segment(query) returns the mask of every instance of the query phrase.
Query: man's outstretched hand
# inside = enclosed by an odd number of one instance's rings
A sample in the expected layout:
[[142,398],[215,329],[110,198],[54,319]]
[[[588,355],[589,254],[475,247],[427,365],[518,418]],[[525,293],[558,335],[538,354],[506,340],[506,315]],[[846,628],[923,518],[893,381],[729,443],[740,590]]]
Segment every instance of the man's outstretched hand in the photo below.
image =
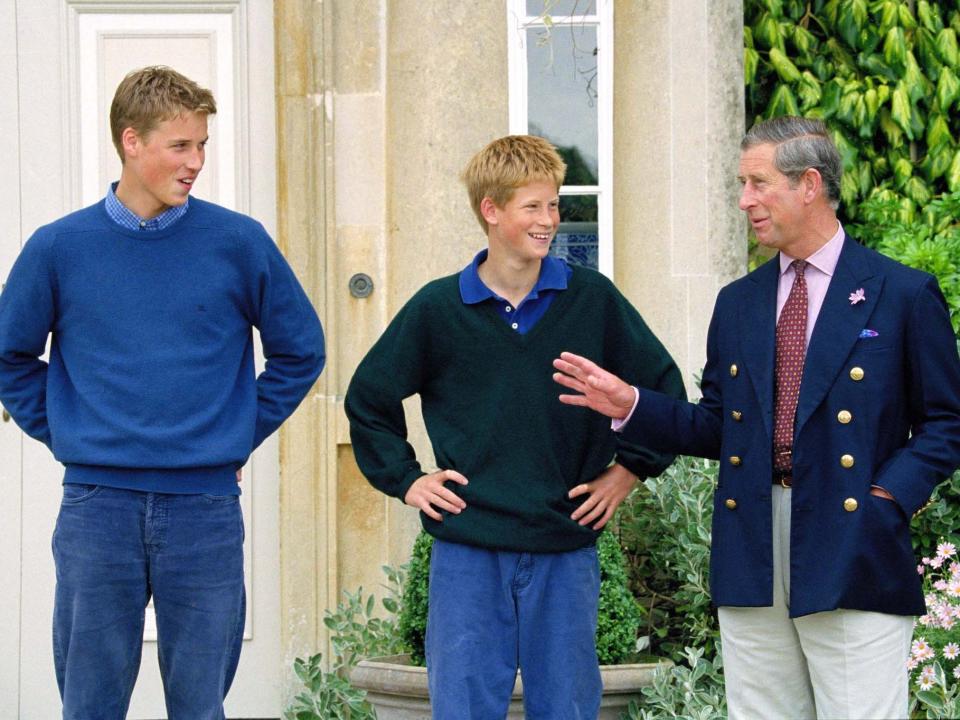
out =
[[623,419],[629,414],[634,405],[636,397],[635,389],[616,376],[600,367],[588,359],[569,352],[562,352],[560,358],[553,360],[553,366],[560,372],[553,373],[553,379],[561,385],[580,394],[562,394],[558,397],[562,403],[589,408],[614,419]]

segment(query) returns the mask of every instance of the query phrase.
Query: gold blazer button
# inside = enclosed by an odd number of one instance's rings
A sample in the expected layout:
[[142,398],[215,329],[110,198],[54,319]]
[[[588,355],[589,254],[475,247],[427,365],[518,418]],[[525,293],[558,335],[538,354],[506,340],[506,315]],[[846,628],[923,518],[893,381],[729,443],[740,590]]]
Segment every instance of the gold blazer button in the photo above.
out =
[[837,420],[842,424],[847,424],[851,422],[852,418],[852,414],[847,410],[840,410],[837,415]]
[[852,367],[849,373],[851,379],[858,382],[864,378],[864,370],[860,367]]
[[731,412],[731,416],[734,421],[740,422],[742,419],[742,414],[740,411],[734,410],[732,411]]
[[733,455],[735,456],[730,456],[729,461],[731,465],[736,466],[740,466],[742,462],[741,458],[739,456]]
[[843,504],[845,511],[850,512],[855,512],[858,508],[858,503],[856,499],[851,497],[844,500]]
[[736,500],[732,498],[725,499],[725,505],[727,509],[734,510],[737,508],[737,504]]
[[731,377],[736,377],[738,374],[738,366],[735,364],[731,364],[729,371]]
[[854,457],[849,454],[844,454],[840,459],[841,466],[848,469],[854,467]]

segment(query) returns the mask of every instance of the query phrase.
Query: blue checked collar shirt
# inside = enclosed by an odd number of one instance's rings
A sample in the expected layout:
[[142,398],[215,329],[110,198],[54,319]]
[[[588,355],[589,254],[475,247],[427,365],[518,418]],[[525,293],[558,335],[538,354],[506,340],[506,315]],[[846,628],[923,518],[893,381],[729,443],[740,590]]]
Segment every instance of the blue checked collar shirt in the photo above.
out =
[[152,231],[165,229],[183,217],[187,213],[189,202],[189,196],[183,205],[170,207],[159,215],[148,220],[144,220],[129,209],[117,198],[116,193],[117,182],[112,182],[109,187],[105,199],[105,208],[108,215],[113,221],[125,229],[134,230]]

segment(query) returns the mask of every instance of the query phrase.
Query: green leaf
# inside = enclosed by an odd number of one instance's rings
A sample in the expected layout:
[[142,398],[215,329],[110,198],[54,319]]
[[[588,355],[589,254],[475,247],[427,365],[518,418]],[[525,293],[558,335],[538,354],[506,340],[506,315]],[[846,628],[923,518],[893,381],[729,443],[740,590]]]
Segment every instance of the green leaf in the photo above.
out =
[[825,44],[837,68],[837,76],[847,76],[855,73],[855,64],[853,58],[835,37],[830,37]]
[[935,43],[938,55],[944,64],[952,68],[956,68],[958,63],[958,52],[957,35],[953,28],[944,28],[937,34]]
[[880,33],[885,34],[891,28],[898,23],[899,18],[898,7],[898,3],[891,0],[884,0],[880,5],[880,26],[879,24]]
[[944,146],[952,146],[953,142],[948,122],[944,115],[940,114],[935,114],[928,118],[926,137],[926,142],[928,147],[928,151],[936,152]]
[[940,111],[945,113],[948,112],[960,94],[960,80],[952,70],[948,67],[944,67],[941,72],[937,85],[937,97],[939,104]]
[[954,155],[946,176],[947,186],[951,192],[955,192],[960,191],[960,149]]
[[938,693],[928,690],[918,690],[915,694],[919,701],[937,710],[941,710],[944,706],[943,700]]
[[908,4],[903,2],[897,2],[898,18],[900,25],[906,30],[914,30],[917,26],[917,22],[914,16],[911,12]]
[[857,179],[851,174],[846,173],[841,177],[840,194],[842,203],[846,206],[851,206],[855,204],[859,191]]
[[857,176],[858,184],[858,188],[860,196],[866,196],[874,185],[872,168],[872,164],[868,161],[864,160],[859,163]]
[[866,0],[850,0],[841,3],[838,15],[838,27],[843,38],[850,47],[855,48],[859,47],[859,35],[866,25],[868,18]]
[[834,128],[832,133],[834,140],[842,159],[844,171],[849,171],[855,168],[859,158],[857,149],[846,137],[839,129]]
[[884,41],[883,54],[885,62],[890,66],[894,68],[901,68],[905,67],[907,50],[905,34],[902,28],[898,27],[892,27],[887,33]]
[[904,82],[900,81],[892,94],[891,117],[911,141],[915,138],[911,126],[911,105],[908,91]]
[[810,52],[816,45],[816,39],[811,32],[801,25],[795,25],[793,28],[793,43],[798,52],[802,55],[808,56]]
[[880,98],[878,90],[874,88],[870,88],[865,92],[863,97],[867,113],[867,118],[870,123],[874,123],[880,104]]
[[751,47],[744,47],[744,83],[748,86],[754,82],[759,61],[759,53]]
[[797,82],[800,78],[800,72],[791,60],[779,48],[771,48],[769,55],[770,62],[782,80],[786,82]]
[[943,27],[943,23],[940,14],[938,4],[933,6],[926,0],[919,0],[917,7],[917,15],[924,28],[934,33],[939,32]]
[[908,158],[901,156],[893,161],[893,169],[894,177],[898,187],[902,187],[911,176],[913,172],[913,168],[912,164]]
[[785,84],[780,84],[773,93],[764,115],[766,119],[786,115],[799,115],[799,111],[795,97],[789,86]]
[[801,105],[801,110],[805,111],[819,103],[821,99],[822,93],[820,83],[810,72],[805,70],[802,74],[797,89]]
[[933,34],[925,28],[918,28],[914,34],[914,47],[925,69],[932,77],[938,75],[943,65],[937,52],[935,39]]
[[904,187],[904,193],[918,205],[922,206],[927,204],[932,197],[932,193],[922,179],[916,176],[912,176],[906,183]]
[[857,59],[859,65],[869,73],[890,81],[895,81],[899,78],[899,74],[886,64],[880,56],[876,54],[872,54],[860,53]]
[[821,106],[823,110],[825,117],[832,117],[838,112],[842,95],[842,86],[838,80],[834,79],[825,84],[823,89]]
[[755,26],[754,35],[754,39],[758,41],[765,47],[769,49],[777,48],[783,51],[784,45],[780,24],[769,13],[765,13]]
[[953,147],[941,147],[934,151],[928,151],[927,155],[922,166],[929,181],[933,182],[944,175],[949,170],[953,157]]

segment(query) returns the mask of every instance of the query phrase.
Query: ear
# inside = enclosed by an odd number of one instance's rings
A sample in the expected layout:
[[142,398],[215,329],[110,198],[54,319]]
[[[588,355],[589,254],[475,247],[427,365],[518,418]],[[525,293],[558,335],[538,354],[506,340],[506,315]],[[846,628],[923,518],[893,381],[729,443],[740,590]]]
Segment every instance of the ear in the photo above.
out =
[[488,225],[497,225],[499,221],[498,212],[498,208],[492,199],[488,197],[484,197],[480,204],[480,213]]
[[801,176],[800,182],[803,192],[803,199],[806,204],[811,204],[819,196],[823,194],[823,180],[821,175],[817,169],[813,168],[807,168]]
[[126,127],[121,134],[121,143],[124,153],[124,158],[136,157],[142,144],[139,134],[131,127]]

